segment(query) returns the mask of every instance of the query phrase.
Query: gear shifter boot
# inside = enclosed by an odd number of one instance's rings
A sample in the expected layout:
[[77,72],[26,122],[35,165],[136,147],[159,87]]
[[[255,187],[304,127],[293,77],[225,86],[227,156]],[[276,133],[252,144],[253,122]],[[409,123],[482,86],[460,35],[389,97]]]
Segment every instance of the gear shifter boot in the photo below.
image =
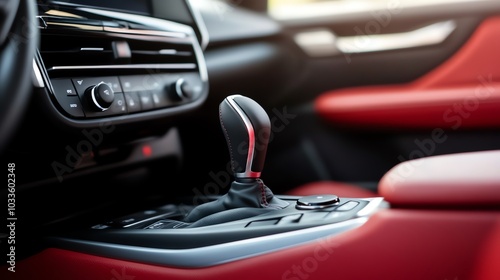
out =
[[206,217],[210,220],[210,224],[250,217],[266,211],[285,208],[289,203],[273,196],[272,192],[263,182],[260,177],[264,164],[271,128],[269,117],[263,108],[256,102],[250,98],[239,95],[232,95],[225,98],[219,107],[219,114],[221,126],[227,142],[231,159],[231,166],[235,178],[227,194],[214,201],[197,206],[185,217],[184,221],[189,223],[198,221]]
[[[227,194],[214,201],[203,204],[198,206],[190,212],[188,216],[183,220],[186,222],[194,222],[213,214],[218,213],[232,209],[241,208],[242,212],[246,212],[250,214],[239,213],[239,215],[235,215],[233,210],[233,218],[239,218],[252,216],[256,213],[261,214],[267,211],[263,210],[264,209],[270,210],[281,209],[289,205],[289,203],[275,197],[270,189],[266,186],[262,180],[257,179],[252,182],[240,182],[236,181],[232,182],[231,187]],[[252,211],[252,209],[263,209],[258,211]],[[227,220],[225,217],[220,219]]]

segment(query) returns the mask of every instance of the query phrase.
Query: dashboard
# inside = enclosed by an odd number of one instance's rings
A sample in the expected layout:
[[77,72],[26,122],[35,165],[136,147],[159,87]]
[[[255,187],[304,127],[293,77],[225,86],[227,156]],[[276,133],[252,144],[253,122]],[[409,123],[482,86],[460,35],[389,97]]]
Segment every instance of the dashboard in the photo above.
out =
[[108,1],[88,0],[64,1],[38,0],[40,7],[60,6],[71,7],[83,7],[104,9],[112,11],[122,12],[147,16],[171,21],[184,24],[190,26],[195,32],[199,41],[203,48],[205,48],[208,41],[208,37],[205,25],[198,11],[192,8],[190,1],[182,0],[163,1],[159,0],[138,0],[128,1],[112,0]]
[[[38,1],[37,25],[40,31],[40,43],[33,65],[36,96],[28,112],[44,125],[46,135],[67,135],[62,139],[40,139],[39,143],[45,149],[32,148],[23,141],[17,141],[12,153],[32,171],[22,183],[33,184],[62,181],[66,179],[113,168],[166,157],[179,158],[180,140],[175,128],[175,120],[200,107],[208,97],[209,85],[203,49],[208,39],[205,33],[203,23],[188,1],[169,1],[169,6],[161,9],[162,1],[126,1],[124,5],[119,1],[97,1],[81,0],[68,2],[56,1]],[[21,139],[32,138],[33,129],[41,127],[34,121],[21,132]]]

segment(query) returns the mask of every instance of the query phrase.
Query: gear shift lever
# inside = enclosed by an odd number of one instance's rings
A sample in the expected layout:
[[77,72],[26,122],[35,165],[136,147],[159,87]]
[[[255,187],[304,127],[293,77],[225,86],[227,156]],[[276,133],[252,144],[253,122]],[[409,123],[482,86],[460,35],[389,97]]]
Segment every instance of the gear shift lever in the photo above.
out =
[[191,223],[193,227],[226,222],[262,214],[270,210],[285,208],[289,203],[274,196],[272,192],[263,182],[260,177],[264,164],[271,127],[269,117],[263,108],[252,99],[239,95],[232,95],[225,98],[219,106],[219,114],[221,126],[226,139],[229,150],[232,170],[235,178],[228,193],[213,201],[197,206],[185,217],[184,221]]
[[233,95],[226,98],[220,105],[220,123],[227,141],[231,159],[231,165],[236,181],[243,181],[259,178],[264,165],[265,157],[269,140],[271,126],[270,121],[265,111],[261,106],[251,99],[240,95]]

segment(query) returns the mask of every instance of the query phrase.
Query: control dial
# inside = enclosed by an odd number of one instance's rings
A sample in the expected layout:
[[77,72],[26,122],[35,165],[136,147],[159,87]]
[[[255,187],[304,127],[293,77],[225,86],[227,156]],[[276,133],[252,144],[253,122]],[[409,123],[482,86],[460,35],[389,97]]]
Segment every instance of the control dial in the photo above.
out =
[[104,82],[100,82],[100,83],[96,85],[89,88],[88,93],[90,97],[90,102],[97,110],[102,111],[106,111],[110,107],[113,102],[115,98],[114,92],[110,86]]
[[177,99],[182,100],[188,100],[192,98],[194,94],[193,89],[189,84],[187,81],[182,78],[180,78],[172,85],[174,94]]

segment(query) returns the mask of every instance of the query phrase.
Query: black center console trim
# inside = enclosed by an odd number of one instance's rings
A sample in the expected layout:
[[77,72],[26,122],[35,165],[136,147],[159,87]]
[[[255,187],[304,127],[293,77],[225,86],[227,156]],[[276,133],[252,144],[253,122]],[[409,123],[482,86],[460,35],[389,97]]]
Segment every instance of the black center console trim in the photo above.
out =
[[[94,227],[94,229],[80,231],[52,237],[48,239],[52,246],[102,256],[159,265],[196,268],[210,266],[225,263],[292,247],[326,238],[360,227],[378,210],[387,206],[382,197],[361,199],[341,198],[340,204],[327,211],[308,210],[300,211],[295,209],[295,203],[298,198],[281,196],[286,200],[291,202],[289,207],[246,219],[216,225],[194,228],[149,229],[144,225],[139,228],[124,228]],[[334,209],[355,200],[359,205],[349,211],[338,211]],[[155,222],[148,220],[150,225]],[[328,238],[322,241],[328,242]],[[165,207],[168,211],[172,209]],[[345,217],[337,220],[341,216]]]
[[[369,218],[363,217],[338,223],[276,234],[209,246],[190,249],[162,249],[95,242],[62,238],[56,240],[58,245],[65,248],[102,256],[159,265],[173,266],[187,268],[198,268],[212,266],[256,256],[304,244],[310,242],[319,242],[318,239],[326,238],[354,229],[363,225]],[[328,238],[324,240],[328,243]]]

